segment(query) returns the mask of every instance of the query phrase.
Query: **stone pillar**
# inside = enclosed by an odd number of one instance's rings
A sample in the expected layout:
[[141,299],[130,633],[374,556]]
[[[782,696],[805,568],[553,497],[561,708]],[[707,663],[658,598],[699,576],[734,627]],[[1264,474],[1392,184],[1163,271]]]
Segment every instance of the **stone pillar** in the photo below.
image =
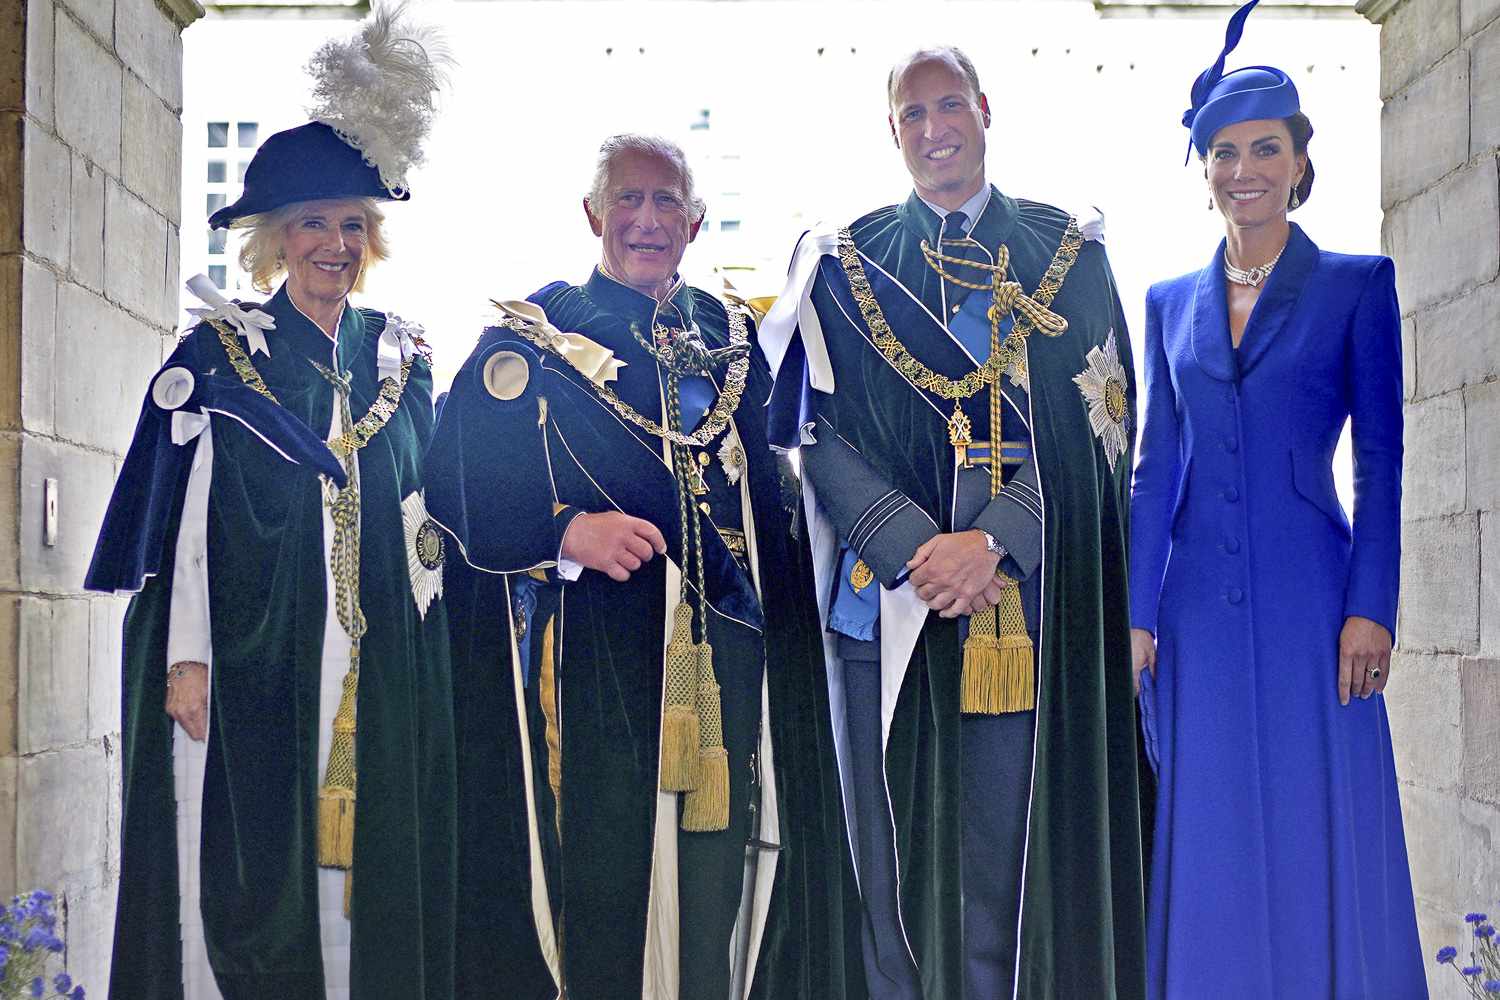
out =
[[1437,948],[1451,942],[1467,957],[1471,940],[1461,921],[1465,911],[1478,910],[1500,917],[1500,673],[1500,313],[1500,0],[1363,0],[1359,10],[1381,26],[1382,172],[1383,244],[1396,263],[1402,313],[1407,422],[1399,654],[1387,693],[1422,940],[1434,997],[1466,997],[1452,971],[1430,965]]
[[[194,0],[0,0],[0,589],[0,897],[39,886],[54,891],[65,914],[68,966],[93,996],[105,995],[118,867],[121,598],[84,594],[82,581],[101,516],[137,415],[143,388],[171,343],[177,307],[182,29],[204,12]],[[56,537],[46,538],[44,506],[56,503]]]

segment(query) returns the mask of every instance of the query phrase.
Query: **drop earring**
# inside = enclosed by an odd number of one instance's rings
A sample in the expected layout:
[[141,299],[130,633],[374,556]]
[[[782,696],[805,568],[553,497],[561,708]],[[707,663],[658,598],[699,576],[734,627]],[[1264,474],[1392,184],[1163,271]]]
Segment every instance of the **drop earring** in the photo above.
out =
[[1290,209],[1295,209],[1299,207],[1301,203],[1299,195],[1297,191],[1293,190],[1290,201],[1289,206]]

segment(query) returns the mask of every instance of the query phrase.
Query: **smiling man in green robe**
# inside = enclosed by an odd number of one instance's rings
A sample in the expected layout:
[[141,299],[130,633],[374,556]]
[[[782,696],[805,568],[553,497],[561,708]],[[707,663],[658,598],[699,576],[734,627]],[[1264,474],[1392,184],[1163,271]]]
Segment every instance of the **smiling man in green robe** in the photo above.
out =
[[785,468],[766,445],[763,417],[771,377],[754,344],[753,317],[682,281],[677,268],[704,215],[683,152],[666,140],[627,134],[606,140],[584,208],[602,259],[582,285],[553,282],[523,301],[507,301],[454,381],[428,460],[428,503],[462,555],[448,578],[460,739],[461,866],[468,887],[459,916],[459,992],[485,996],[497,981],[517,1000],[652,998],[826,1000],[862,995],[853,893],[832,759],[830,718],[805,544],[795,532],[797,502]]
[[[762,342],[778,374],[771,409],[771,443],[800,450],[838,724],[837,750],[864,907],[862,942],[870,996],[886,1000],[1141,996],[1144,990],[1142,870],[1125,565],[1133,402],[1128,338],[1096,218],[1081,223],[1055,207],[1010,197],[985,182],[985,150],[993,113],[971,62],[955,47],[917,51],[892,69],[888,83],[890,133],[913,180],[912,196],[840,229],[808,232],[799,245],[787,288],[763,324]],[[995,119],[1010,155],[1025,155],[1023,121]]]

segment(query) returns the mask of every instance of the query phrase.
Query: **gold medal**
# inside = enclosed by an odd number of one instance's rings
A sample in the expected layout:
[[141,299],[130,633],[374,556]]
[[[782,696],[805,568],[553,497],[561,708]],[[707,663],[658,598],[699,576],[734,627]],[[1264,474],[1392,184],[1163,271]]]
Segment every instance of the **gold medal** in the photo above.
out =
[[851,569],[849,580],[856,593],[861,591],[872,583],[874,578],[873,570],[861,559],[856,561]]

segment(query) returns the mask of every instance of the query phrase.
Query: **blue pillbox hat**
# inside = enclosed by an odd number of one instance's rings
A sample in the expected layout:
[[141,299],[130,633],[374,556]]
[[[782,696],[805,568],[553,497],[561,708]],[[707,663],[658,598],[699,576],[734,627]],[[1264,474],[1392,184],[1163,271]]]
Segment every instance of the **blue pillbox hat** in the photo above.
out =
[[1224,74],[1224,62],[1240,41],[1246,19],[1260,0],[1249,0],[1231,18],[1226,31],[1225,44],[1215,63],[1195,80],[1191,92],[1191,107],[1182,115],[1182,124],[1191,130],[1191,146],[1202,156],[1206,154],[1213,135],[1226,126],[1243,121],[1286,118],[1300,110],[1300,100],[1295,86],[1287,74],[1279,69],[1267,66],[1250,66]]

